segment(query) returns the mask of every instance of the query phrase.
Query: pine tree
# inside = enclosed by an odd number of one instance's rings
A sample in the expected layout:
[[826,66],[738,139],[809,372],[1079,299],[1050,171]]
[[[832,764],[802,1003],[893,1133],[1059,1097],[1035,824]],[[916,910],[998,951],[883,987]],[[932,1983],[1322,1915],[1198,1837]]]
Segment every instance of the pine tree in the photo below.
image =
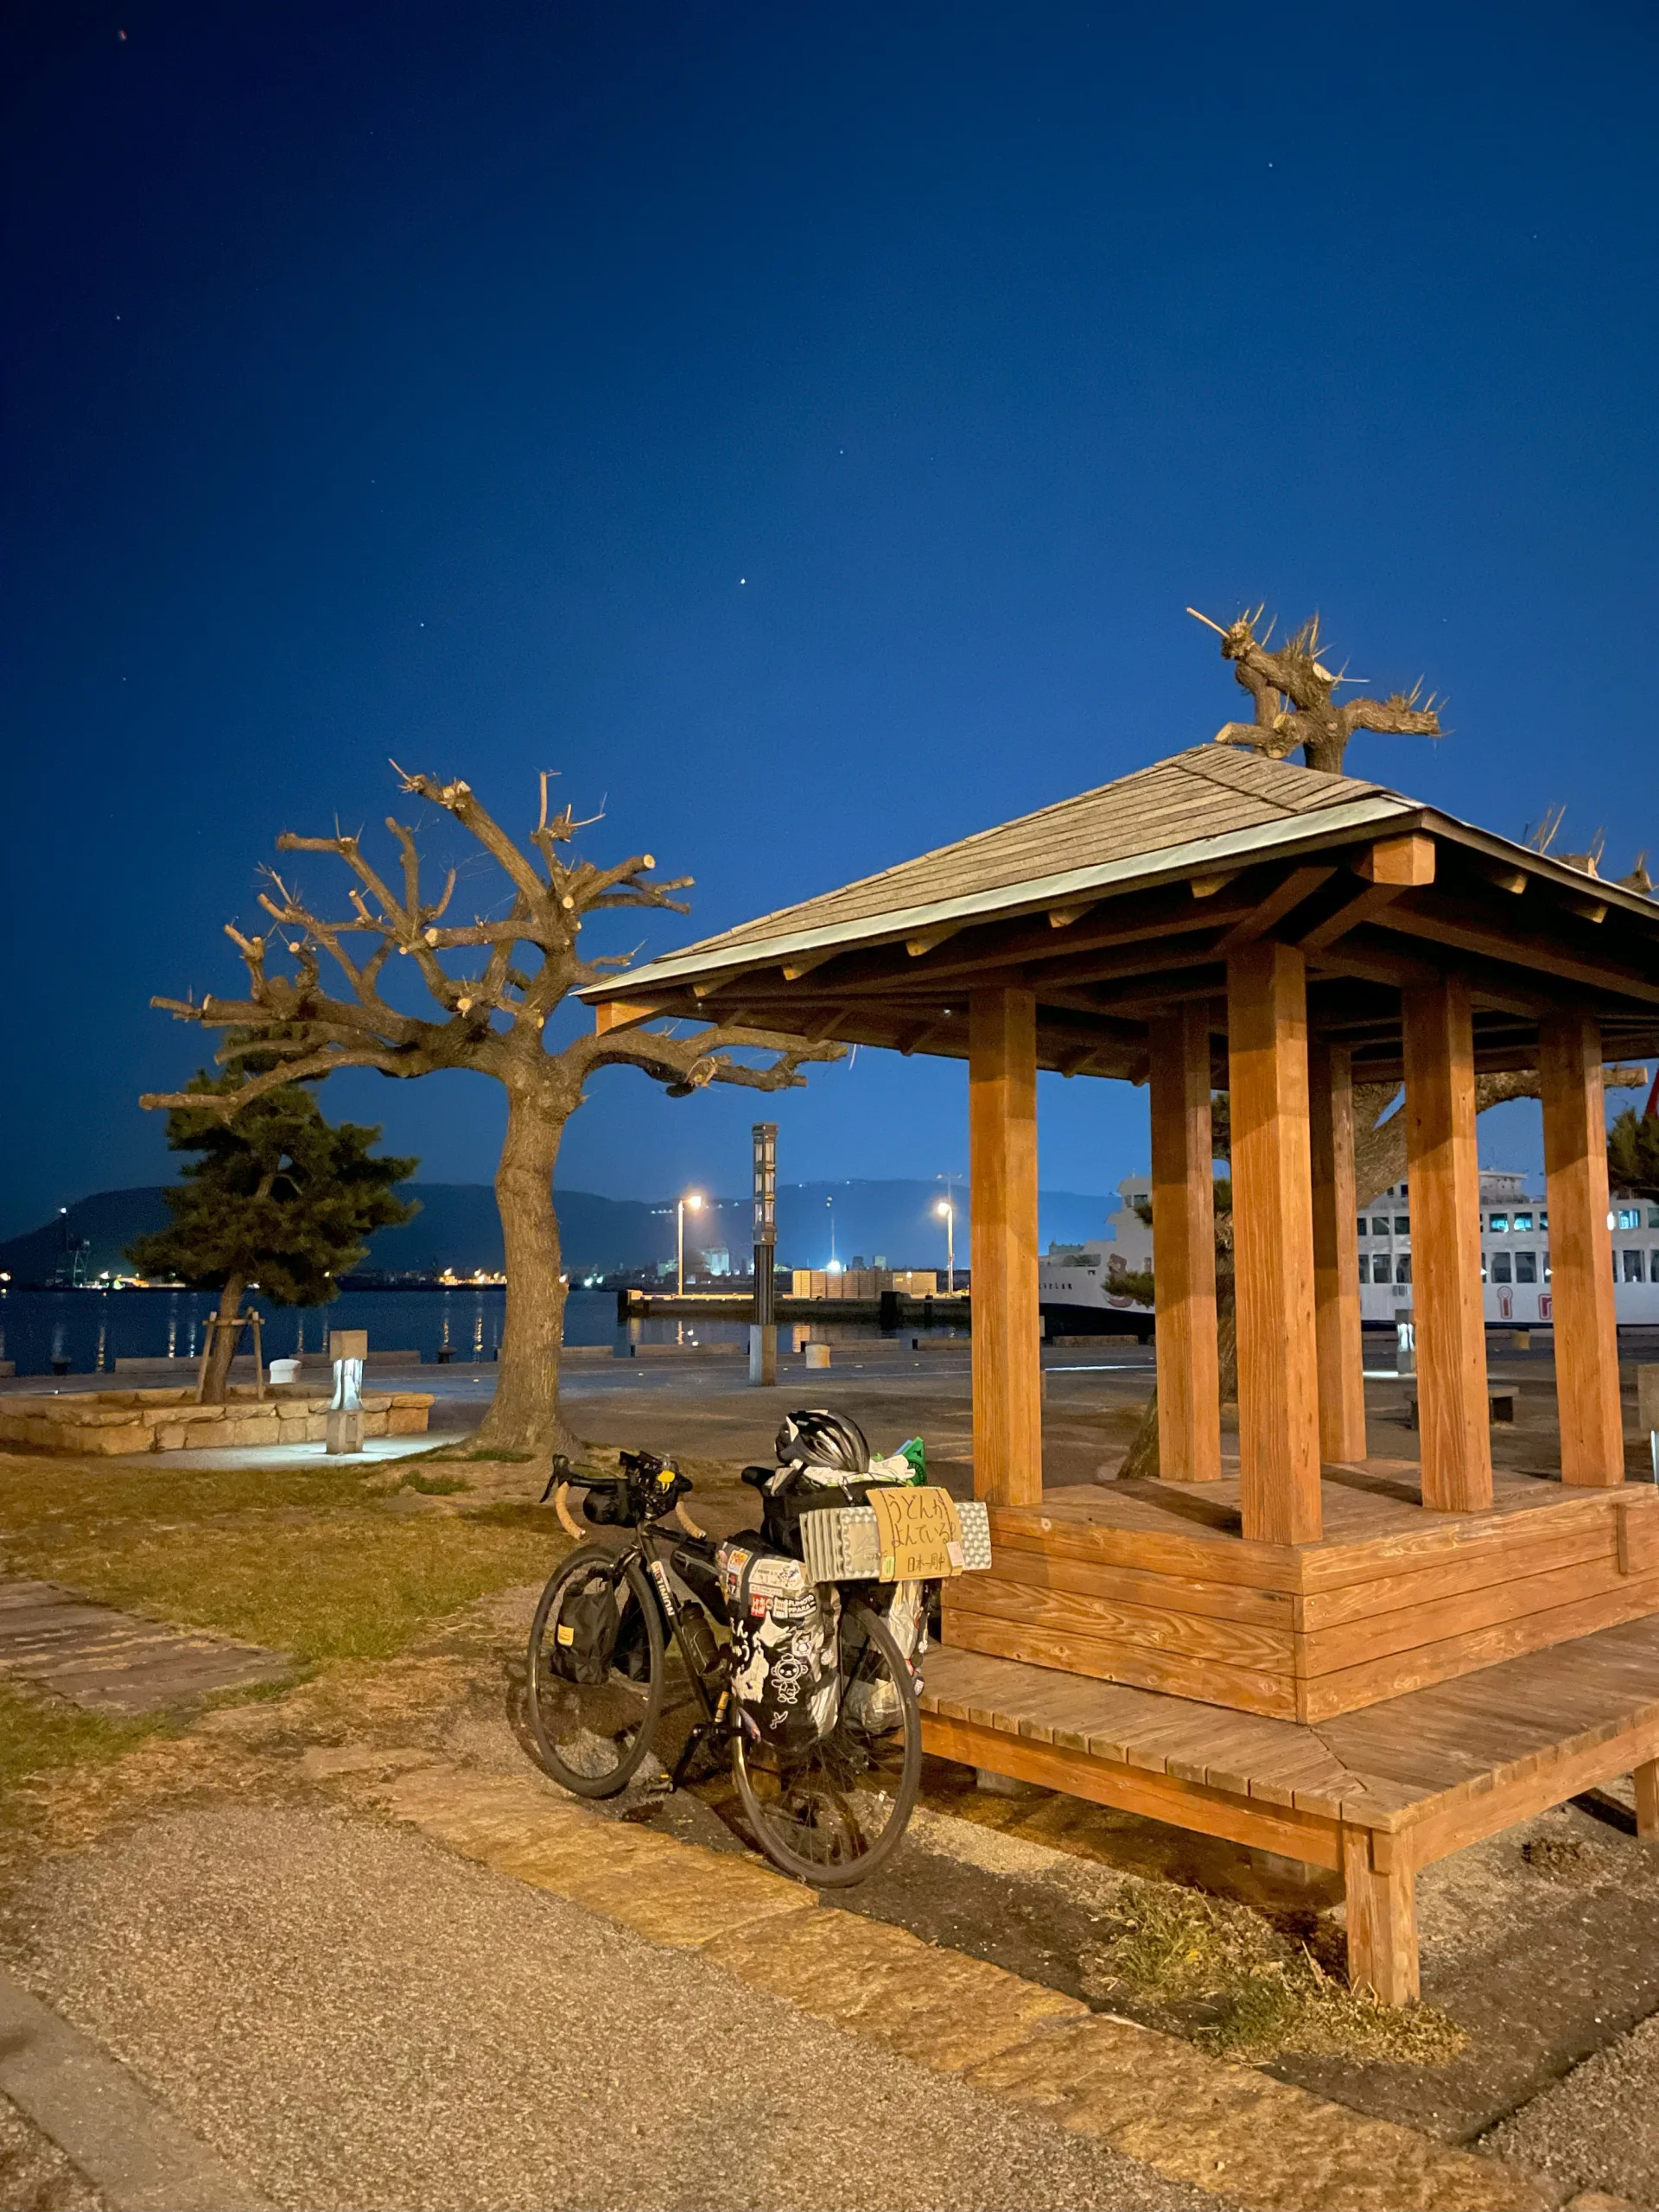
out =
[[1615,1191],[1659,1201],[1659,1115],[1649,1113],[1639,1117],[1634,1109],[1626,1109],[1617,1116],[1608,1134],[1609,1181]]
[[[234,1322],[251,1284],[277,1306],[315,1306],[338,1296],[340,1279],[363,1259],[371,1231],[411,1219],[418,1206],[394,1197],[391,1186],[414,1173],[416,1158],[371,1157],[380,1128],[327,1123],[308,1087],[293,1081],[265,1092],[229,1121],[209,1106],[175,1108],[168,1117],[168,1148],[200,1154],[167,1193],[172,1224],[130,1245],[127,1255],[144,1273],[175,1274],[194,1287],[218,1289],[220,1323]],[[237,1330],[216,1327],[202,1395],[206,1402],[224,1403]],[[241,1090],[240,1073],[213,1078],[202,1071],[188,1087],[188,1094],[218,1098]]]

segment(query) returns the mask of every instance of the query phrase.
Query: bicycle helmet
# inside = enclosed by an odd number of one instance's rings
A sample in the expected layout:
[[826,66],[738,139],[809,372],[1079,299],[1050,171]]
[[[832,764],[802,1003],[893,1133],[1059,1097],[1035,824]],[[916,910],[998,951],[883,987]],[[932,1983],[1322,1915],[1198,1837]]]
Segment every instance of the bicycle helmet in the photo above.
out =
[[824,1409],[803,1409],[786,1415],[776,1437],[776,1453],[780,1467],[823,1468],[837,1475],[861,1476],[868,1471],[870,1455],[868,1442],[856,1423],[849,1417]]

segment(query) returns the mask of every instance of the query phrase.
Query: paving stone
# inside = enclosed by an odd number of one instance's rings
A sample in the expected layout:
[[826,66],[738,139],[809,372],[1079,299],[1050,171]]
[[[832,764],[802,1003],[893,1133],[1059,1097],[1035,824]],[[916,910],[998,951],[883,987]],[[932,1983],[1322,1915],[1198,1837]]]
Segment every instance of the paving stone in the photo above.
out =
[[966,2070],[966,2081],[1080,2131],[1098,2135],[1125,2153],[1238,2203],[1266,2212],[1530,2212],[1549,2202],[1529,2179],[1491,2160],[1452,2150],[1412,2130],[1364,2117],[1249,2069],[1222,2064],[1173,2038],[1097,2014],[988,2058]]
[[88,1710],[134,1714],[190,1702],[220,1690],[282,1679],[292,1670],[285,1655],[197,1630],[176,1630],[86,1601],[50,1584],[18,1580],[0,1582],[0,1673],[26,1679]]
[[1034,2030],[1052,2021],[1087,2018],[1087,2008],[1077,2000],[966,1955],[931,1945],[891,1925],[819,1908],[777,1923],[737,1929],[705,1944],[704,1955],[749,1983],[938,2072],[955,2074],[1030,2037]]

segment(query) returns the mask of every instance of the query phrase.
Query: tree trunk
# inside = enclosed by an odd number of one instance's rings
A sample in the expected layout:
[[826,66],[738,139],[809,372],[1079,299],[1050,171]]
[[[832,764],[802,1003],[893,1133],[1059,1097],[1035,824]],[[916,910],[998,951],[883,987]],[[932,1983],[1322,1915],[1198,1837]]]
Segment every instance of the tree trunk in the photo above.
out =
[[225,1324],[233,1323],[238,1313],[246,1283],[242,1276],[229,1276],[222,1290],[217,1314],[219,1325],[214,1328],[201,1389],[200,1402],[222,1406],[226,1402],[232,1361],[240,1332]]
[[537,1455],[581,1447],[562,1419],[558,1395],[566,1288],[561,1276],[561,1247],[551,1183],[569,1109],[541,1085],[509,1083],[507,1131],[494,1182],[503,1231],[507,1284],[505,1324],[494,1400],[477,1435],[479,1446]]
[[[1224,1407],[1237,1399],[1236,1312],[1232,1274],[1224,1269],[1217,1276],[1217,1338],[1219,1371],[1219,1404]],[[1155,1479],[1160,1475],[1157,1388],[1155,1383],[1141,1422],[1117,1473],[1116,1480]]]

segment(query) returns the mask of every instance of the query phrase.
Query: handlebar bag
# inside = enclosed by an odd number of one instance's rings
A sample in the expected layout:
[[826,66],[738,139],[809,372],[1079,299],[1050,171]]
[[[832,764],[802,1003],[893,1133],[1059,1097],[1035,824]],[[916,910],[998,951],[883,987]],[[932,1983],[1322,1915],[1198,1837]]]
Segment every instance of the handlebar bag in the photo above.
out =
[[834,1727],[839,1702],[838,1640],[840,1599],[833,1586],[811,1584],[800,1561],[751,1537],[723,1542],[717,1554],[727,1612],[732,1627],[731,1686],[746,1736],[754,1748],[785,1763],[809,1750]]

